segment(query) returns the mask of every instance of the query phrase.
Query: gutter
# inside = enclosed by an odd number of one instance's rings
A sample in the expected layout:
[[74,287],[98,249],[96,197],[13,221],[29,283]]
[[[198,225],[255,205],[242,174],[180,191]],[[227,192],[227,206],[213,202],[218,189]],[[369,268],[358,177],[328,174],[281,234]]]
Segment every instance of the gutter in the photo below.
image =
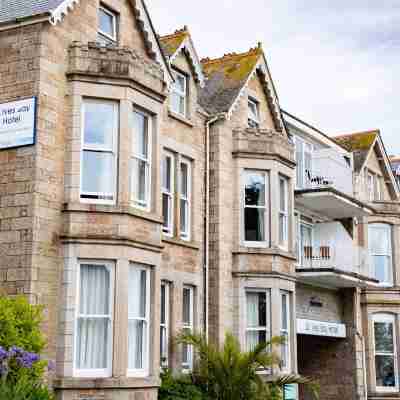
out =
[[209,318],[208,320],[209,312],[209,241],[210,233],[209,235],[210,217],[210,128],[214,123],[227,117],[226,113],[220,113],[206,121],[206,140],[205,144],[206,156],[205,181],[205,212],[204,245],[204,331],[207,342],[209,337]]

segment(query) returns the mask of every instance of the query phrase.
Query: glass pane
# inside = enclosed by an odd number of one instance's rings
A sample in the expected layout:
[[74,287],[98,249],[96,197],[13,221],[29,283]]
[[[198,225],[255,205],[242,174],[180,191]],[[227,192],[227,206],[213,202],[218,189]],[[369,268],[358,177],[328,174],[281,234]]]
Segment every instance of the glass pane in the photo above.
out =
[[279,217],[279,242],[281,245],[286,243],[287,237],[287,219],[286,215],[280,214]]
[[114,114],[115,106],[111,103],[105,103],[88,101],[84,103],[84,144],[87,146],[96,146],[110,150],[113,148],[113,136],[116,116]]
[[78,318],[77,331],[76,363],[77,369],[105,369],[108,367],[109,339],[109,318]]
[[375,348],[375,352],[384,353],[388,353],[392,354],[394,351],[393,328],[393,323],[389,322],[375,322],[374,325]]
[[264,343],[268,340],[267,339],[266,331],[247,331],[246,334],[246,343],[247,351],[251,351],[252,350],[260,343]]
[[170,227],[171,215],[172,209],[171,211],[172,204],[170,196],[166,194],[163,194],[162,197],[163,217],[163,223],[164,231],[168,231]]
[[282,368],[286,368],[288,366],[289,354],[288,335],[287,333],[282,333],[282,335],[285,339],[285,343],[281,345],[281,362]]
[[245,205],[261,206],[265,206],[266,189],[265,184],[265,174],[260,173],[256,173],[246,173],[245,182]]
[[391,241],[391,231],[390,226],[375,226],[371,225],[369,228],[369,237],[370,247],[372,254],[383,254],[390,255]]
[[188,234],[188,202],[185,200],[181,200],[180,203],[180,229],[181,233],[186,234]]
[[105,12],[103,9],[99,9],[99,29],[104,33],[108,35],[113,38],[115,37],[114,26],[114,16],[109,13]]
[[189,288],[184,288],[183,291],[183,303],[182,301],[183,309],[182,313],[183,323],[185,325],[192,325],[193,321],[192,320],[192,316],[191,314],[193,305],[191,303],[192,299],[191,298],[191,289]]
[[94,265],[80,264],[80,314],[87,315],[110,315],[110,272],[106,266],[102,265]]
[[163,285],[161,285],[161,311],[160,322],[161,324],[165,324],[166,322],[166,316],[167,312],[166,307],[167,306],[166,299],[166,287],[163,283]]
[[82,193],[105,194],[113,196],[115,188],[115,183],[114,178],[115,174],[114,167],[114,156],[110,153],[103,153],[91,151],[83,151],[82,170]]
[[376,382],[377,387],[396,387],[395,371],[394,356],[376,355],[375,358]]
[[266,305],[267,298],[265,292],[246,292],[247,310],[247,327],[251,328],[252,327],[267,327],[267,303]]
[[[182,344],[182,363],[184,367],[189,367],[191,366],[192,358],[192,346],[186,344]],[[183,329],[183,332],[186,333],[190,333],[190,330],[188,329]]]
[[133,199],[137,202],[143,206],[147,205],[148,199],[148,164],[144,161],[137,159],[132,159],[132,191]]
[[304,164],[303,157],[303,143],[300,139],[296,138],[296,160],[297,164],[296,171],[296,175],[297,187],[302,188],[303,188],[303,162]]
[[146,367],[145,362],[145,357],[147,345],[146,338],[147,340],[147,325],[145,321],[139,320],[130,320],[128,328],[128,369],[143,369]]
[[304,160],[305,178],[305,182],[310,182],[310,181],[312,177],[312,154],[309,152],[305,152],[304,155]]
[[245,208],[245,241],[252,241],[256,242],[258,241],[262,242],[265,241],[265,209],[249,208]]
[[163,187],[166,191],[171,192],[172,186],[172,160],[170,156],[164,156],[163,158],[162,179],[162,185]]
[[168,357],[168,346],[167,335],[167,331],[165,327],[160,327],[160,356],[161,366],[166,366]]
[[280,179],[280,210],[282,211],[286,211],[286,182],[284,179]]
[[129,282],[128,305],[128,312],[130,318],[146,318],[146,301],[147,297],[146,288],[146,284],[147,272],[136,267],[132,265],[129,270]]
[[186,99],[182,95],[175,92],[171,92],[170,100],[171,110],[174,112],[178,114],[184,115],[185,113],[185,105]]
[[142,113],[138,112],[134,112],[133,121],[134,136],[133,145],[133,153],[144,158],[144,159],[148,159],[149,155],[149,142],[148,121],[148,117]]
[[185,77],[179,74],[175,74],[174,90],[175,90],[179,93],[184,94],[185,92],[186,81]]
[[389,271],[389,258],[386,256],[373,256],[372,259],[374,271],[374,277],[380,281],[381,282],[389,283],[393,280],[391,278],[391,274]]
[[287,300],[288,301],[287,295],[282,295],[282,328],[283,330],[287,330],[288,328],[288,316],[287,312],[288,306]]
[[182,196],[186,198],[188,197],[188,178],[189,180],[188,171],[188,165],[185,163],[181,163],[181,188],[180,188]]
[[249,110],[249,114],[251,119],[255,121],[258,121],[258,105],[254,101],[250,101],[248,102]]

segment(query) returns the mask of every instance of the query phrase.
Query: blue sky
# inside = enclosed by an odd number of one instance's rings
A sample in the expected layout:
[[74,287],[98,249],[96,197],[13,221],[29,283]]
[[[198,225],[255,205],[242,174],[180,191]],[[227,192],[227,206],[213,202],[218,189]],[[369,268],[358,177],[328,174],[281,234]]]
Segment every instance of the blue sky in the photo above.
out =
[[388,153],[400,153],[400,114],[398,108],[398,95],[400,88],[400,0],[249,0],[245,3],[229,0],[167,0],[147,0],[156,29],[162,34],[171,32],[185,24],[189,26],[200,57],[208,56],[213,57],[232,51],[244,51],[262,41],[283,108],[332,135],[380,128]]

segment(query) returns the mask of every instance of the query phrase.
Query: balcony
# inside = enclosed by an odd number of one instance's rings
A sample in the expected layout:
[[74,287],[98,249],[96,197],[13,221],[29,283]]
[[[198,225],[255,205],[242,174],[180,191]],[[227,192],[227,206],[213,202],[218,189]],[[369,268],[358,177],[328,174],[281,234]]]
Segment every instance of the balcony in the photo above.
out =
[[298,252],[298,264],[296,270],[299,280],[312,285],[334,288],[365,287],[366,286],[377,286],[379,282],[376,280],[367,276],[364,266],[365,264],[361,258],[358,249],[354,244],[352,239],[339,222],[326,223],[316,224],[312,229],[303,227],[301,231],[303,235],[300,239],[300,248]]
[[295,192],[297,206],[301,206],[329,219],[342,219],[366,216],[370,215],[374,212],[373,208],[353,197],[353,175],[351,162],[332,149],[323,149],[313,153],[309,168],[297,171],[297,185],[298,189]]

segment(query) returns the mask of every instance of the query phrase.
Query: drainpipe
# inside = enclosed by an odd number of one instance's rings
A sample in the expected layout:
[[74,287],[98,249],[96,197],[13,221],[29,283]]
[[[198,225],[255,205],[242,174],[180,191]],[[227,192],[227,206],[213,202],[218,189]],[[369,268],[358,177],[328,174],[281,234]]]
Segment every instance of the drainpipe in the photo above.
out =
[[226,118],[226,113],[222,113],[211,118],[206,121],[206,141],[205,145],[206,149],[206,157],[205,180],[205,217],[204,240],[204,331],[206,339],[208,340],[209,332],[209,324],[208,320],[209,312],[209,304],[208,300],[209,294],[209,237],[210,215],[210,129],[211,125],[218,121]]

